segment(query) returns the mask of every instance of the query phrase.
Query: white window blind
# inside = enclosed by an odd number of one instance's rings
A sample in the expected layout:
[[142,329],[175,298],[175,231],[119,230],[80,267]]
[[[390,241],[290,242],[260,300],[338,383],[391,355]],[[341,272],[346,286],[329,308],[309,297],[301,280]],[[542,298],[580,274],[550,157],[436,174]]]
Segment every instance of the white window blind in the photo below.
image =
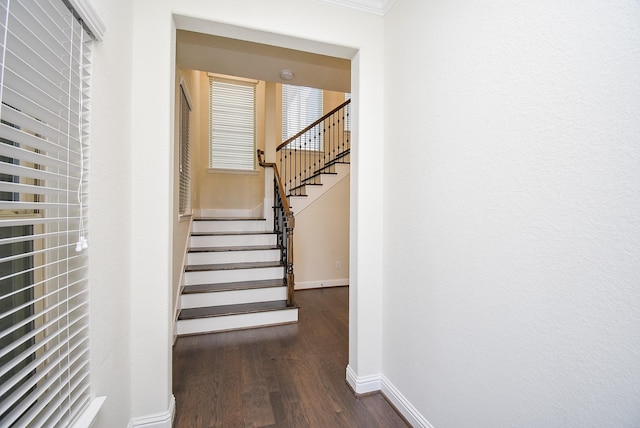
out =
[[[291,85],[282,85],[282,140],[285,141],[293,136],[323,116],[323,92],[321,89]],[[300,147],[301,142],[297,140],[292,143],[299,149],[318,150],[322,150],[322,130],[318,128],[318,138],[315,138],[310,141],[305,143],[310,146]]]
[[90,398],[89,375],[88,284],[86,240],[87,202],[88,109],[90,52],[91,39],[62,0],[0,0],[0,266],[0,426],[66,426],[88,405]]
[[252,82],[236,81],[212,77],[210,81],[210,168],[238,170],[251,170],[255,169],[256,85]]
[[179,172],[179,215],[189,214],[191,209],[190,204],[190,117],[191,107],[185,82],[181,80],[180,89],[180,118],[179,129],[180,137]]
[[[347,131],[351,131],[351,104],[350,104],[346,106],[345,113],[345,117],[344,130]],[[345,101],[347,101],[351,99],[351,93],[345,93]]]

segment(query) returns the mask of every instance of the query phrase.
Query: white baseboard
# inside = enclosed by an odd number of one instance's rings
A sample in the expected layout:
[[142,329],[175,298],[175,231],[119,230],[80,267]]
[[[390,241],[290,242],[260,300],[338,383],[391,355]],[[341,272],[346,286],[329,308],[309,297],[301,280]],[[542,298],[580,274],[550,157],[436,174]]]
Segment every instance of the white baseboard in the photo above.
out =
[[365,394],[380,391],[393,405],[400,413],[413,427],[426,428],[434,428],[427,420],[392,383],[383,375],[357,376],[350,366],[347,366],[346,373],[346,378],[353,391],[357,394]]
[[349,278],[342,278],[340,279],[322,280],[295,282],[295,290],[299,290],[319,288],[347,286],[349,285]]
[[410,424],[412,427],[429,428],[434,428],[426,419],[383,374],[381,377],[381,392],[395,407]]
[[129,428],[172,428],[175,411],[175,396],[171,395],[169,404],[169,408],[167,411],[160,414],[142,417],[134,418],[129,422]]
[[381,389],[381,375],[357,376],[356,374],[350,366],[347,366],[346,373],[346,379],[348,383],[356,394],[365,394],[382,390]]
[[197,211],[199,217],[229,218],[261,217],[263,217],[264,212],[263,205],[261,204],[252,209],[202,209]]

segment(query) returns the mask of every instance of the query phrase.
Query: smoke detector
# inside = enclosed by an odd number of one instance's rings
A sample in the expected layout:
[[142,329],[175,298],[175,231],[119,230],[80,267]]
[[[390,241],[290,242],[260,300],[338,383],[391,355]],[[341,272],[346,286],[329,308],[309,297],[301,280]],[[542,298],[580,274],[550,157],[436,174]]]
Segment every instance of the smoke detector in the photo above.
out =
[[280,71],[280,78],[284,80],[291,80],[293,77],[294,76],[292,71],[287,69],[284,69]]

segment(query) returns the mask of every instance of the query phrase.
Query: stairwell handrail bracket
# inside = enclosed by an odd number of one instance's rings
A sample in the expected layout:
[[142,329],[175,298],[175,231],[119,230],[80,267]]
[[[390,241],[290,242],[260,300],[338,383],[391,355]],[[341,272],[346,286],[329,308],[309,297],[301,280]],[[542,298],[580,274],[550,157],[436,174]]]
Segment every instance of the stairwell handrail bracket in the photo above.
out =
[[295,283],[293,259],[293,236],[295,224],[295,219],[293,213],[290,208],[276,163],[268,163],[264,161],[264,150],[257,149],[257,156],[259,165],[264,168],[272,168],[274,172],[274,230],[277,234],[278,245],[281,250],[281,261],[285,267],[284,280],[287,286],[287,306],[294,306],[294,291]]

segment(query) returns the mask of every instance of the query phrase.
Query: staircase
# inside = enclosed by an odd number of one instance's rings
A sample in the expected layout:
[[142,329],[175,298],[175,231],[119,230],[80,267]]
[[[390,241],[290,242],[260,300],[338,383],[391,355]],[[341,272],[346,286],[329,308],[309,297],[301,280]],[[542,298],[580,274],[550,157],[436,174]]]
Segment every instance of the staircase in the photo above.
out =
[[265,219],[196,218],[193,223],[184,275],[184,288],[181,295],[181,308],[176,326],[178,336],[297,322],[299,309],[295,306],[287,306],[287,287],[284,279],[286,274],[280,247],[277,242],[277,236]]
[[289,193],[288,198],[291,210],[297,215],[299,214],[329,190],[344,179],[348,177],[350,173],[350,166],[347,159],[346,161],[336,163],[322,172],[317,173],[317,176],[298,186]]
[[351,100],[347,100],[278,146],[276,152],[284,193],[289,203],[291,210],[297,215],[328,190],[348,176],[350,171],[350,156],[351,142],[350,119],[350,106]]

